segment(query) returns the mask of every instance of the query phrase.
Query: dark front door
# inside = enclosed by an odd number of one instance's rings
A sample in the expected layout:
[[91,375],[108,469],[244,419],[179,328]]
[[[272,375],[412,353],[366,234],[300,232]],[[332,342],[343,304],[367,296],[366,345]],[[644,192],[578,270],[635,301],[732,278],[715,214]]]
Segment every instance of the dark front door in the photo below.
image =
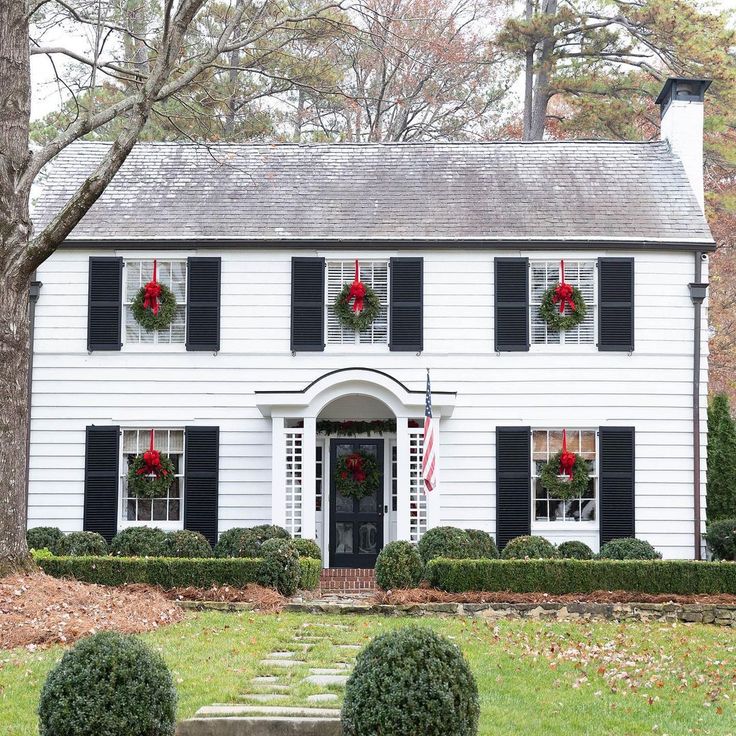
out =
[[[330,524],[330,567],[373,568],[378,554],[383,547],[383,484],[384,474],[383,451],[383,439],[332,439],[331,443]],[[337,491],[335,479],[338,459],[359,451],[372,456],[376,459],[380,472],[380,481],[370,494],[358,499],[344,496]]]

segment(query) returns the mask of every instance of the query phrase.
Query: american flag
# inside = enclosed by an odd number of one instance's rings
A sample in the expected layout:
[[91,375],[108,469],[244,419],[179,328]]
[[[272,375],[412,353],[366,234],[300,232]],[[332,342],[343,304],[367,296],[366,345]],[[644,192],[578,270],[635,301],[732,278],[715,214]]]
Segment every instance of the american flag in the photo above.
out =
[[425,415],[423,439],[423,449],[422,476],[427,491],[432,491],[436,484],[435,424],[432,413],[431,391],[429,370],[427,370],[426,398],[425,403]]

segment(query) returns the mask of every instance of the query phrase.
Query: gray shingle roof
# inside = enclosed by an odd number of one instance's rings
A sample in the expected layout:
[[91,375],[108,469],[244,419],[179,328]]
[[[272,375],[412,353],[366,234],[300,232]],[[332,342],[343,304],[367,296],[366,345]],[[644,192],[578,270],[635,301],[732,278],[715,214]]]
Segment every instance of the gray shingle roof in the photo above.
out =
[[[320,144],[216,144],[208,147],[171,143],[139,143],[101,197],[76,228],[69,240],[149,239],[316,240],[552,240],[573,239],[684,242],[713,240],[680,163],[665,143],[549,142],[537,143]],[[108,144],[79,142],[62,152],[43,174],[33,212],[38,232],[103,156]]]

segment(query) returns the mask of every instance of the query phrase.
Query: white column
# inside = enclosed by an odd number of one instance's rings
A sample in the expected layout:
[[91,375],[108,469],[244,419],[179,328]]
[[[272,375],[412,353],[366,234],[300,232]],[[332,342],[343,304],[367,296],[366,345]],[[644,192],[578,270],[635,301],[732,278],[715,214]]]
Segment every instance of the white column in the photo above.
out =
[[285,421],[283,417],[272,417],[272,484],[271,488],[272,498],[272,524],[285,527],[286,519],[286,508],[285,473],[286,460],[285,443]]
[[437,411],[433,411],[433,415],[436,421],[434,438],[435,458],[435,488],[430,492],[423,491],[426,495],[427,523],[427,529],[442,525],[441,511],[442,475],[441,450],[441,416]]
[[408,417],[397,417],[396,422],[397,457],[397,540],[410,540],[410,482],[409,449]]
[[316,417],[305,417],[304,422],[304,429],[302,439],[302,495],[301,534],[302,538],[315,540],[316,536],[316,513],[315,509],[316,501]]

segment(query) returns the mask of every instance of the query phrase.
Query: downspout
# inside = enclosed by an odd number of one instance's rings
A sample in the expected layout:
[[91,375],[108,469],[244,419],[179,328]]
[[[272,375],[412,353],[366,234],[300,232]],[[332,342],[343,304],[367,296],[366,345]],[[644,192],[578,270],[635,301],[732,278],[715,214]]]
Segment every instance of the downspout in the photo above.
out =
[[693,471],[694,515],[694,560],[701,560],[701,529],[702,519],[701,496],[701,443],[700,420],[700,389],[702,318],[702,304],[706,297],[708,284],[702,282],[702,264],[705,257],[702,252],[698,251],[694,255],[694,282],[689,284],[690,295],[694,309],[693,354],[693,383],[692,387],[693,415],[693,448],[694,458]]
[[26,511],[28,507],[29,491],[30,447],[32,394],[34,349],[35,317],[35,311],[37,302],[39,298],[42,282],[35,280],[36,274],[34,271],[33,279],[31,283],[29,295],[29,339],[30,351],[27,384],[27,421],[26,444]]

